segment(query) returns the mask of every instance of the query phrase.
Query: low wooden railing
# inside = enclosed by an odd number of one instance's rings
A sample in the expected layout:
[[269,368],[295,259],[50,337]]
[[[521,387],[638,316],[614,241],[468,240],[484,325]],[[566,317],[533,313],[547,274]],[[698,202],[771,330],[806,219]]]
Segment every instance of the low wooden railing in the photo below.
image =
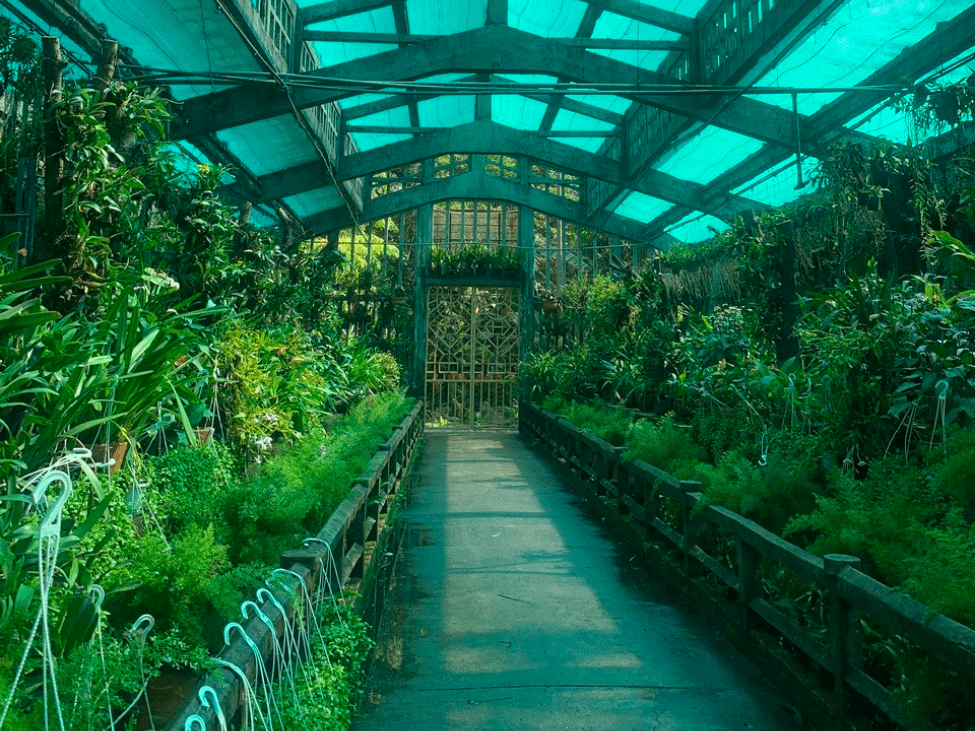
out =
[[[287,569],[281,580],[284,588],[258,604],[259,609],[269,619],[275,633],[257,614],[241,625],[266,662],[270,661],[277,639],[279,643],[289,626],[294,626],[294,617],[307,611],[306,597],[314,597],[320,589],[337,595],[347,588],[360,588],[369,580],[375,556],[382,555],[388,533],[385,529],[393,499],[408,478],[415,451],[423,430],[423,403],[419,401],[388,439],[380,444],[365,473],[354,481],[349,493],[317,535],[307,540],[302,548],[281,554],[281,567]],[[188,719],[195,715],[203,719],[207,729],[219,729],[219,720],[212,700],[202,704],[198,690],[206,685],[216,690],[216,699],[227,722],[233,725],[239,722],[248,700],[243,682],[237,673],[222,665],[205,676],[165,727],[169,731],[184,731]],[[259,667],[253,650],[238,632],[216,658],[241,669],[253,688],[259,675]],[[288,616],[282,615],[279,605]]]
[[[577,485],[616,522],[626,540],[645,553],[649,562],[700,599],[734,640],[774,675],[779,685],[820,727],[863,728],[863,718],[879,712],[906,729],[931,731],[942,726],[917,714],[900,701],[898,690],[868,660],[871,644],[864,639],[865,629],[873,635],[872,645],[893,639],[949,673],[958,673],[975,689],[975,632],[858,571],[859,559],[831,554],[820,559],[732,511],[703,503],[700,483],[681,481],[640,460],[624,461],[621,450],[534,405],[521,406],[521,430],[558,459]],[[807,604],[801,612],[784,597],[777,596],[776,582],[764,579],[778,575],[809,592]]]

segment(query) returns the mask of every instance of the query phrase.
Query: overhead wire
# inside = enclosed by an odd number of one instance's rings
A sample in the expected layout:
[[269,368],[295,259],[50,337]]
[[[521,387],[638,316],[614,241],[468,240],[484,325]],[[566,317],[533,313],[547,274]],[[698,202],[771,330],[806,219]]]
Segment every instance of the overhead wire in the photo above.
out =
[[246,29],[242,28],[230,12],[225,8],[225,0],[216,0],[217,4],[237,31],[238,35],[249,48],[256,58],[263,59],[273,80],[283,90],[291,108],[294,117],[308,137],[325,166],[326,171],[339,195],[357,229],[361,229],[361,224],[354,205],[348,200],[348,193],[340,183],[333,165],[326,150],[322,149],[319,137],[310,127],[298,107],[295,103],[289,86],[284,79],[291,74],[280,74],[274,71],[272,62],[267,58],[263,49],[255,45],[248,36]]

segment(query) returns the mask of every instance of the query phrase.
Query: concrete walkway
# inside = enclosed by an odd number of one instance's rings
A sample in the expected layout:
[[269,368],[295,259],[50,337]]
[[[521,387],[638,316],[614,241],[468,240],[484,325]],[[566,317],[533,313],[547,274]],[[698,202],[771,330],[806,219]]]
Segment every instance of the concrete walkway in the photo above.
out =
[[394,580],[392,622],[380,647],[387,662],[375,664],[361,716],[352,727],[358,731],[565,730],[607,731],[798,730],[801,724],[755,670],[697,616],[676,604],[632,565],[547,464],[512,433],[427,430],[418,482],[402,515],[408,531]]

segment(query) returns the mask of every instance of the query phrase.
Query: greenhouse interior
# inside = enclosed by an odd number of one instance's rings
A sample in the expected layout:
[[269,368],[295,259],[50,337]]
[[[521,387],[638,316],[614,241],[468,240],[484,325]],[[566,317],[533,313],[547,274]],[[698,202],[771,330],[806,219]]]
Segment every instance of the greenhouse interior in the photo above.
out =
[[956,0],[0,0],[0,472],[0,730],[371,731],[421,725],[433,730],[975,730],[975,4]]

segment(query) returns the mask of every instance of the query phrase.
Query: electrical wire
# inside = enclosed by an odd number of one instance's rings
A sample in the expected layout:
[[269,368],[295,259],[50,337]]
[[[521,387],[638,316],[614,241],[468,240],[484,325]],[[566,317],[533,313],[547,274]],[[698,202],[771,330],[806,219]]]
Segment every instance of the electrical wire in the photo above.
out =
[[282,88],[291,107],[294,118],[305,132],[325,166],[327,173],[339,195],[357,229],[362,229],[355,208],[349,198],[348,193],[338,180],[337,174],[328,154],[322,147],[319,135],[312,130],[294,101],[290,86],[286,81],[287,74],[279,74],[274,71],[273,64],[266,57],[264,50],[253,43],[248,35],[225,6],[225,0],[215,0],[226,17],[234,26],[239,36],[251,50],[255,57],[264,61],[275,84]]

